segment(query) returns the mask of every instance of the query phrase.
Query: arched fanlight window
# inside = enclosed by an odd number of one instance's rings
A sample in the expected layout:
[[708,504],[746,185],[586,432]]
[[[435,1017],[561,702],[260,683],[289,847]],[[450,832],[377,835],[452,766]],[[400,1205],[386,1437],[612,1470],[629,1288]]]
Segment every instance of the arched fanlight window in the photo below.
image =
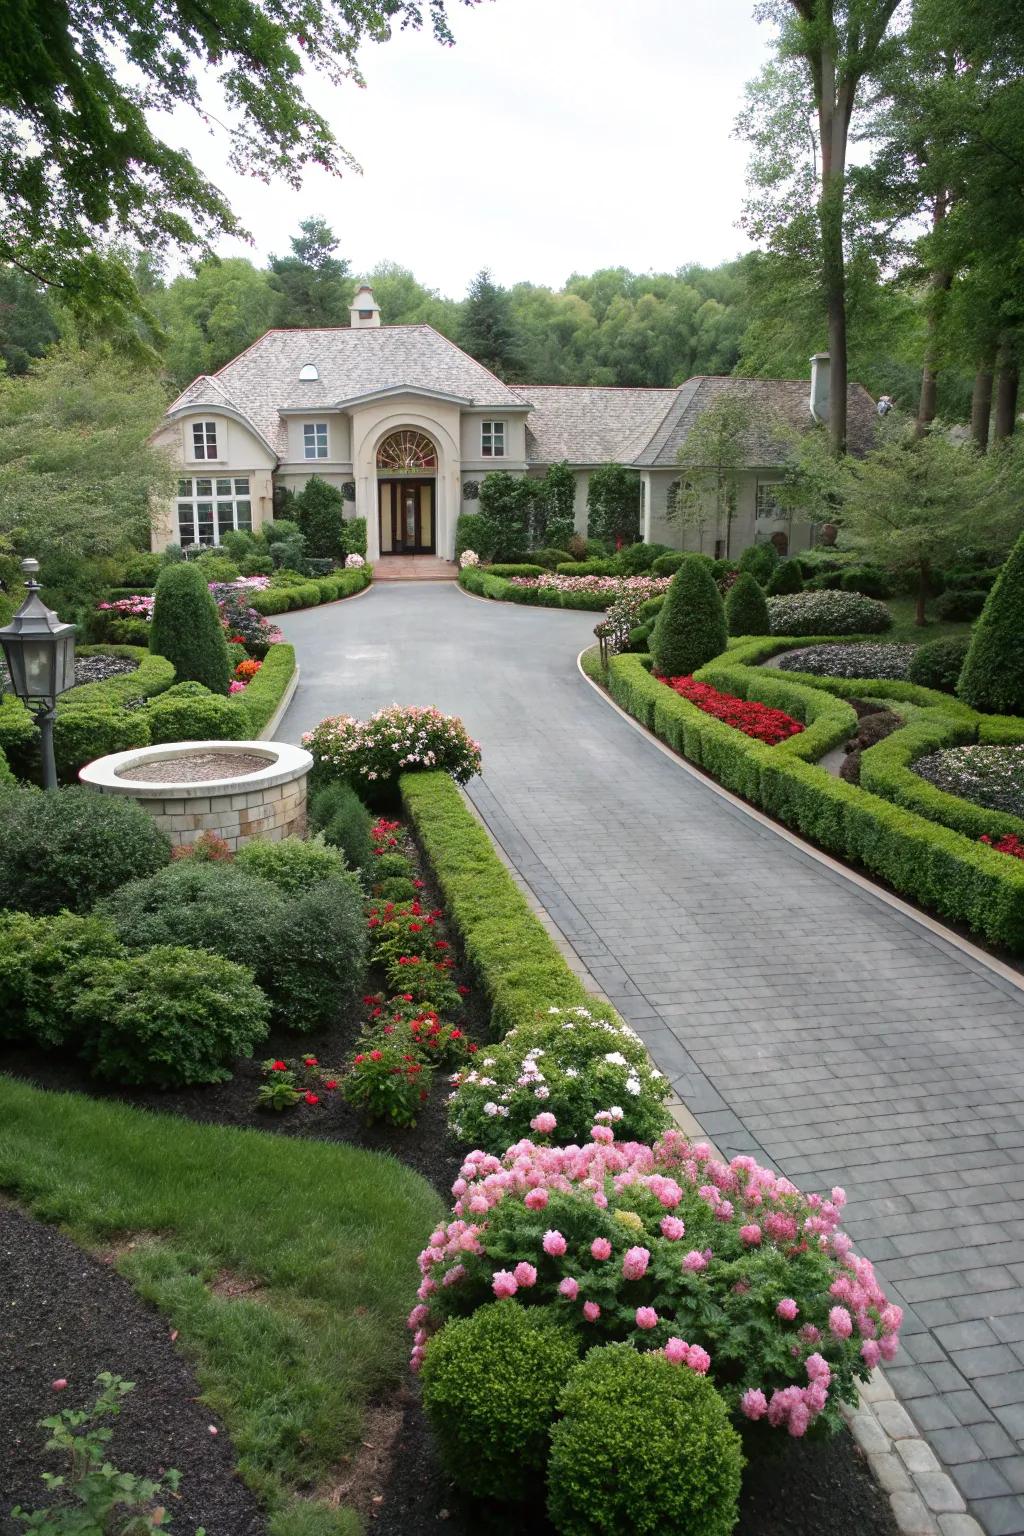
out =
[[404,429],[391,434],[381,444],[377,453],[377,466],[379,470],[403,472],[437,469],[436,451],[433,444],[426,435],[416,430]]

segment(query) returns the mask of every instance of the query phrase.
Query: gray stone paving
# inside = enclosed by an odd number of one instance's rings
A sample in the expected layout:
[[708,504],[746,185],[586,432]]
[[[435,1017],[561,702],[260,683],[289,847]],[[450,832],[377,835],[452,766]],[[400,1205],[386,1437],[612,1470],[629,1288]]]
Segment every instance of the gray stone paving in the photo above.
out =
[[298,650],[303,680],[279,734],[292,741],[328,713],[366,714],[397,700],[458,712],[483,745],[485,772],[469,792],[494,835],[601,986],[641,1034],[680,1096],[727,1155],[749,1150],[809,1189],[843,1184],[849,1195],[847,1227],[858,1248],[877,1262],[889,1292],[907,1308],[903,1351],[887,1376],[989,1536],[1023,1536],[1024,1518],[1024,994],[726,804],[620,719],[575,671],[575,654],[592,639],[593,615],[485,604],[441,584],[382,588],[352,602],[283,616],[281,626]]

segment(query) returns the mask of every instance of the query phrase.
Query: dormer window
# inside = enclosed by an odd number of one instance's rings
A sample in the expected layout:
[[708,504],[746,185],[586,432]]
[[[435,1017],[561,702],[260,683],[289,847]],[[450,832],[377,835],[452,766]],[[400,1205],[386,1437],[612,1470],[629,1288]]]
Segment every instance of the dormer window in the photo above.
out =
[[314,381],[318,380],[319,376],[317,366],[312,363],[307,363],[300,368],[299,380],[303,382]]
[[216,423],[212,421],[205,421],[192,423],[193,447],[193,456],[195,460],[216,460],[218,456],[217,449],[217,432]]
[[483,421],[481,428],[481,457],[503,457],[505,453],[505,421]]
[[303,429],[304,447],[304,457],[308,460],[328,458],[328,428],[326,422],[304,423]]

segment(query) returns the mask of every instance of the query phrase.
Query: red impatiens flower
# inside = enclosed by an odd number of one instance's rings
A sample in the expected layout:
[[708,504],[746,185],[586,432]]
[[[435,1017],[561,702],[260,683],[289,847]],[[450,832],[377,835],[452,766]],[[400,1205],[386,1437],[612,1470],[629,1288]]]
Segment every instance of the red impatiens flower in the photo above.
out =
[[1024,841],[1017,834],[1007,833],[995,840],[990,835],[984,834],[978,840],[992,847],[994,851],[1007,854],[1018,859],[1024,860]]
[[369,1059],[374,1062],[382,1060],[382,1052],[379,1050],[374,1050],[369,1053]]
[[273,1063],[272,1070],[277,1071],[288,1071],[287,1063],[282,1060],[275,1060]]
[[303,1063],[308,1067],[310,1067],[318,1065],[318,1059],[312,1055],[303,1056]]
[[326,1090],[335,1090],[337,1087],[337,1080],[332,1078],[325,1081],[323,1085]]
[[459,995],[466,996],[470,995],[470,987],[463,985],[459,985],[458,989]]
[[745,734],[768,745],[774,745],[804,731],[804,725],[781,710],[721,692],[710,685],[698,682],[690,675],[672,678],[658,677],[658,681],[666,685],[700,709]]
[[308,1090],[304,1095],[304,1102],[309,1105],[315,1105],[319,1103],[319,1099],[318,1095]]

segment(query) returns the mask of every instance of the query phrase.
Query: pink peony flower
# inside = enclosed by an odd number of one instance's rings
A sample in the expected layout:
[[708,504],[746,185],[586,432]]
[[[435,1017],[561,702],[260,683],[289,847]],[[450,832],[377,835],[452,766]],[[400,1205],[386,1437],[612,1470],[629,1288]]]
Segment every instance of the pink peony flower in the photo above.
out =
[[605,1125],[594,1125],[591,1130],[591,1137],[593,1141],[601,1143],[610,1144],[614,1141],[614,1133],[610,1127]]
[[800,1401],[793,1404],[790,1410],[788,1418],[788,1433],[794,1437],[801,1437],[806,1433],[811,1417],[810,1411],[805,1402]]
[[664,1349],[665,1356],[670,1362],[678,1364],[686,1364],[690,1347],[687,1342],[676,1337],[672,1337],[667,1342]]
[[679,1218],[671,1215],[663,1218],[660,1223],[660,1231],[665,1238],[671,1241],[677,1241],[685,1235],[685,1223]]
[[567,1276],[561,1280],[558,1287],[558,1291],[560,1295],[570,1300],[575,1300],[579,1291],[579,1284],[577,1280],[572,1277]]
[[604,1237],[598,1237],[593,1240],[590,1246],[590,1250],[592,1255],[596,1260],[603,1261],[611,1257],[612,1249],[611,1241]]
[[537,1276],[537,1269],[531,1264],[521,1260],[515,1267],[513,1273],[516,1284],[523,1288],[529,1288],[536,1284]]
[[706,1374],[711,1364],[711,1358],[707,1351],[697,1345],[690,1345],[686,1363],[690,1369],[701,1375]]
[[896,1356],[898,1352],[899,1344],[897,1336],[890,1334],[883,1337],[879,1342],[878,1346],[882,1359],[890,1363]]
[[530,1122],[531,1129],[541,1134],[550,1134],[557,1126],[556,1116],[550,1112],[546,1111],[534,1117]]
[[682,1261],[683,1268],[694,1273],[704,1270],[707,1266],[707,1260],[702,1252],[695,1250],[691,1250],[684,1257]]
[[869,1339],[862,1344],[860,1352],[862,1357],[869,1369],[875,1369],[881,1358],[880,1343]]
[[746,1418],[756,1421],[764,1417],[768,1411],[768,1404],[765,1394],[761,1389],[749,1388],[742,1394],[739,1404],[740,1409]]
[[492,1288],[496,1297],[500,1299],[514,1295],[518,1288],[518,1282],[514,1275],[508,1271],[502,1270],[492,1274]]
[[545,1233],[542,1243],[543,1249],[549,1256],[560,1257],[566,1252],[567,1244],[565,1237],[557,1230],[552,1229]]
[[795,1300],[791,1298],[783,1298],[776,1306],[776,1314],[781,1318],[787,1321],[792,1321],[797,1317],[799,1309]]
[[637,1309],[635,1315],[635,1322],[637,1327],[646,1330],[655,1329],[659,1320],[656,1312],[652,1307],[644,1306]]
[[742,1241],[749,1246],[755,1246],[760,1244],[762,1240],[762,1234],[760,1226],[756,1224],[743,1225],[740,1229],[739,1234]]
[[628,1280],[637,1280],[643,1278],[647,1271],[650,1259],[650,1251],[643,1247],[637,1246],[629,1248],[624,1256],[622,1270],[624,1278]]
[[808,1378],[811,1382],[822,1381],[827,1386],[831,1380],[831,1369],[828,1363],[820,1353],[812,1353],[805,1362]]
[[828,1320],[830,1330],[837,1339],[845,1339],[850,1337],[853,1331],[853,1324],[850,1314],[845,1307],[837,1306],[830,1309]]
[[430,1315],[429,1308],[424,1304],[418,1304],[409,1314],[407,1320],[407,1327],[411,1330],[415,1330],[421,1327]]
[[543,1209],[547,1205],[549,1197],[547,1191],[542,1188],[534,1188],[529,1191],[525,1198],[524,1203],[528,1209],[535,1210]]
[[585,1320],[589,1322],[595,1322],[600,1315],[601,1310],[599,1305],[592,1301],[588,1301],[583,1304],[582,1310]]

